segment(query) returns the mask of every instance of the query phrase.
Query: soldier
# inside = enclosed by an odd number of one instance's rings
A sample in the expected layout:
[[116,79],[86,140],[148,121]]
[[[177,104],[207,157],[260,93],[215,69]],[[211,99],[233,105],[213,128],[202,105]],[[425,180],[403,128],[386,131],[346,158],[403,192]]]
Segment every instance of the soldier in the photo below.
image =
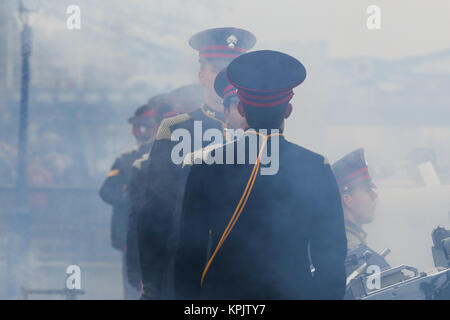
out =
[[126,233],[128,229],[129,204],[127,191],[131,174],[133,162],[149,151],[155,137],[158,125],[156,107],[160,106],[164,100],[164,95],[160,95],[151,99],[147,105],[142,106],[136,110],[135,115],[128,120],[132,127],[132,132],[137,142],[137,146],[131,150],[123,153],[117,157],[102,186],[99,193],[103,201],[113,206],[113,214],[111,220],[111,238],[112,246],[123,253],[123,275],[124,295],[126,299],[134,299],[139,297],[139,292],[132,287],[127,280],[127,275],[125,259],[126,259]]
[[[361,260],[365,252],[369,251],[371,255],[368,265],[377,264],[382,271],[390,267],[384,258],[368,247],[366,240],[367,234],[362,228],[363,224],[368,224],[372,222],[375,216],[375,212],[378,196],[375,190],[376,186],[373,182],[369,172],[368,166],[365,160],[364,149],[360,148],[348,154],[332,165],[332,169],[338,184],[340,191],[342,204],[344,212],[345,224],[348,247],[348,257],[354,256]],[[353,265],[347,264],[347,273],[349,274],[365,261],[356,261]]]
[[[128,191],[128,195],[130,203],[130,210],[129,225],[127,235],[126,254],[128,278],[129,283],[140,292],[141,290],[141,275],[138,250],[137,223],[137,216],[141,209],[144,202],[146,178],[146,170],[148,167],[149,157],[149,153],[145,153],[142,157],[136,160],[133,164]],[[158,125],[164,119],[172,117],[182,113],[192,111],[202,105],[203,99],[201,98],[202,90],[200,85],[194,84],[177,88],[165,96],[165,104],[156,110],[157,115],[156,117]]]
[[[224,107],[224,114],[228,128],[222,132],[224,140],[229,141],[236,139],[242,133],[245,126],[245,120],[239,113],[238,109],[239,99],[237,95],[237,89],[230,84],[226,75],[226,69],[223,69],[216,77],[214,85],[215,90],[218,96],[222,99],[222,103]],[[218,142],[217,143],[213,143],[203,148],[187,154],[184,158],[182,166],[183,168],[188,165],[192,165],[198,161],[202,161],[211,151],[224,145]],[[169,240],[176,245],[178,234],[179,224],[176,225],[177,229],[172,231],[172,236],[175,237]],[[238,130],[234,131],[234,129],[242,129]]]
[[[343,215],[338,188],[328,162],[324,157],[287,141],[283,136],[284,120],[291,114],[292,106],[289,102],[293,95],[293,89],[304,81],[306,74],[304,66],[296,59],[280,52],[266,50],[247,53],[233,60],[226,70],[228,79],[238,90],[238,111],[245,119],[245,136],[211,152],[210,157],[223,157],[222,163],[192,165],[187,182],[182,210],[179,245],[175,261],[175,291],[177,299],[341,299],[345,291],[345,270],[346,242]],[[270,175],[261,174],[264,167],[261,161],[264,148],[270,149],[273,157],[278,156],[279,168],[277,173]],[[239,162],[239,144],[256,136],[260,138],[260,144],[256,146],[245,144],[245,162]],[[251,152],[255,147],[259,149],[257,160],[250,164]],[[234,163],[226,162],[228,150],[233,150]],[[279,154],[271,148],[279,141]],[[311,273],[310,262],[315,266],[315,273]],[[267,136],[264,131],[277,129]]]
[[216,76],[214,83],[214,88],[217,95],[222,99],[222,103],[224,108],[224,114],[226,121],[227,125],[227,129],[243,129],[245,125],[245,119],[240,115],[237,107],[239,102],[239,99],[237,95],[237,90],[234,86],[230,84],[226,74],[226,67]]
[[171,141],[171,135],[174,130],[181,128],[189,131],[192,138],[191,145],[195,149],[206,145],[194,146],[194,123],[200,120],[203,130],[211,128],[226,129],[226,121],[223,114],[223,103],[214,91],[214,80],[218,72],[228,65],[230,61],[252,47],[256,41],[254,35],[245,30],[234,28],[218,28],[204,31],[193,36],[189,42],[191,47],[199,51],[200,63],[199,82],[203,86],[205,103],[201,108],[195,111],[164,120],[159,128],[156,140],[151,152],[147,177],[146,203],[138,217],[139,221],[138,225],[139,251],[143,282],[143,299],[171,298],[172,256],[169,252],[173,252],[174,244],[168,242],[171,232],[176,229],[188,168],[182,170],[182,165],[175,165],[171,159],[171,152],[177,142]]

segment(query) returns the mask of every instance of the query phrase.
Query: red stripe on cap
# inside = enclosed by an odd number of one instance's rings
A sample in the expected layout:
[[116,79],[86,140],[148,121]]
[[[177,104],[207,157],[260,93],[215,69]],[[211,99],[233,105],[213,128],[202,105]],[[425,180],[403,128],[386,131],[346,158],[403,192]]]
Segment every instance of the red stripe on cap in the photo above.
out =
[[354,184],[362,181],[369,180],[371,178],[369,173],[367,173],[367,174],[359,178],[352,181],[351,182],[350,184]]
[[200,51],[206,51],[221,50],[230,51],[234,51],[242,53],[246,52],[246,50],[242,48],[238,47],[231,47],[223,45],[207,45],[209,46],[202,47]]
[[224,90],[222,91],[225,92],[229,90],[235,89],[233,85],[232,87],[231,83],[230,85],[226,86]]
[[241,90],[239,91],[241,95],[246,97],[247,98],[259,100],[273,100],[278,98],[283,97],[292,93],[294,92],[291,90],[289,90],[283,91],[277,94],[269,95],[268,94],[264,95],[253,95],[243,90]]
[[371,179],[370,173],[369,175],[367,172],[367,174],[346,184],[345,185],[341,185],[339,189],[341,190],[339,191],[344,191],[346,187],[348,187],[358,183],[364,181]]
[[151,110],[148,110],[139,115],[138,117],[151,117],[156,116],[156,112],[154,110],[150,109]]
[[247,99],[241,95],[241,91],[239,89],[238,91],[238,96],[241,101],[248,105],[258,107],[272,107],[280,105],[290,100],[294,94],[293,92],[284,98],[276,101],[268,102],[255,102]]
[[238,90],[231,90],[233,91],[229,91],[224,94],[223,98],[224,100],[230,96],[235,95],[236,95],[237,91]]
[[349,175],[342,177],[344,178],[339,179],[338,183],[340,183],[349,180],[358,175],[364,172],[366,172],[368,171],[368,167],[366,166],[352,173],[348,174]]
[[224,99],[232,95],[235,95],[237,93],[237,89],[233,86],[232,85],[228,85],[228,87],[227,85],[223,91],[223,99]]

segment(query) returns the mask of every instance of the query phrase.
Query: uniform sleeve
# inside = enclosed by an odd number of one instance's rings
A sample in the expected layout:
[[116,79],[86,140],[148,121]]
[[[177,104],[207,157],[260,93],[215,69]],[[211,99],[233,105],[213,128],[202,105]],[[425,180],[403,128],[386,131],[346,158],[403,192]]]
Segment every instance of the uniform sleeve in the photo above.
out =
[[171,160],[170,155],[174,143],[166,139],[155,141],[150,154],[150,160],[147,173],[145,175],[145,200],[138,216],[138,239],[139,255],[143,285],[143,299],[158,299],[162,283],[162,278],[166,256],[166,248],[167,242],[172,226],[172,216],[176,201],[177,180],[178,170]]
[[122,167],[122,159],[118,158],[114,163],[106,178],[101,187],[99,193],[102,200],[107,203],[113,206],[118,206],[126,204],[127,199],[126,192],[126,184],[127,184],[125,171]]
[[143,181],[142,177],[144,176],[142,170],[133,165],[128,191],[130,202],[130,209],[129,224],[127,234],[127,249],[126,253],[127,273],[129,283],[135,287],[140,289],[141,275],[138,250],[137,217],[143,202],[144,196]]
[[175,261],[174,269],[175,289],[175,295],[176,299],[200,299],[200,293],[201,289],[200,285],[201,277],[204,268],[207,249],[208,237],[208,232],[207,213],[204,206],[208,203],[207,194],[203,191],[205,188],[202,179],[205,175],[201,169],[204,166],[196,165],[192,169],[189,175],[185,191],[181,219],[179,245]]
[[314,277],[316,299],[342,299],[345,293],[346,274],[345,271],[345,263],[347,244],[342,206],[338,187],[329,165],[325,164],[315,177],[317,185],[316,194],[317,210],[314,215],[313,220],[313,227],[311,231],[310,250],[312,262],[315,268]]

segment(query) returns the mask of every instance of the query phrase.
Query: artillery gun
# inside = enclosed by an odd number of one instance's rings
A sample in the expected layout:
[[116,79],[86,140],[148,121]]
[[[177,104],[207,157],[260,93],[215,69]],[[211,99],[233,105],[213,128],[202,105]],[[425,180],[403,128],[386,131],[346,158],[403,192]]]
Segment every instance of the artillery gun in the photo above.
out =
[[[430,274],[423,272],[419,272],[416,268],[406,265],[402,265],[391,268],[383,269],[376,275],[372,274],[368,275],[364,272],[370,264],[370,260],[373,254],[367,250],[362,254],[356,255],[349,254],[347,261],[347,268],[353,266],[352,272],[348,272],[346,299],[375,300],[450,300],[450,230],[440,227],[433,229],[432,236],[433,244],[432,251],[434,263],[437,271]],[[371,277],[379,277],[379,286],[375,288],[369,285]],[[386,249],[378,256],[385,256],[387,251]]]

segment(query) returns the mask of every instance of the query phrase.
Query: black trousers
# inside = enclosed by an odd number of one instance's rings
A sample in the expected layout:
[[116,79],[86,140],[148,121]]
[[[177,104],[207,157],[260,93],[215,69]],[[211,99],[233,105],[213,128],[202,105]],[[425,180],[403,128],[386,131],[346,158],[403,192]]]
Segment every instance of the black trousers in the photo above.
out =
[[140,287],[139,289],[131,285],[128,280],[126,252],[122,252],[122,273],[123,289],[124,299],[127,300],[139,300],[141,295],[140,291]]

